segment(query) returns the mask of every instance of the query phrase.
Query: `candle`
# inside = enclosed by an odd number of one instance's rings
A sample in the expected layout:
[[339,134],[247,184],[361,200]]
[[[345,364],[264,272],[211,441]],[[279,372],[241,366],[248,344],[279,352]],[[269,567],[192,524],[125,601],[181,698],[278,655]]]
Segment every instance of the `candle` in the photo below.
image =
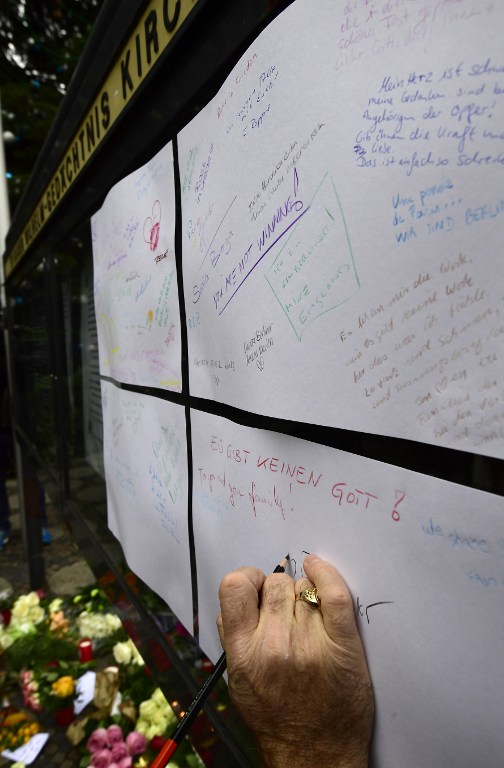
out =
[[92,660],[93,656],[92,641],[88,639],[84,639],[79,642],[79,660],[82,662],[88,662]]

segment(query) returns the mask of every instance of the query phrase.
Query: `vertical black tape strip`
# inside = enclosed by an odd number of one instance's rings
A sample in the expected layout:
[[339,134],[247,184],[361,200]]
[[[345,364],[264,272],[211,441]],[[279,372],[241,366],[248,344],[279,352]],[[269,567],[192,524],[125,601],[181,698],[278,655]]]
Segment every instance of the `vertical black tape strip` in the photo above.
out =
[[175,257],[177,272],[177,278],[181,328],[181,360],[182,382],[182,399],[185,409],[186,425],[188,487],[188,532],[192,588],[193,616],[193,632],[194,638],[198,643],[198,604],[197,571],[193,524],[192,492],[193,488],[192,439],[190,409],[187,323],[183,282],[182,259],[182,220],[181,197],[180,176],[178,154],[178,144],[176,137],[172,140],[173,151],[175,198]]

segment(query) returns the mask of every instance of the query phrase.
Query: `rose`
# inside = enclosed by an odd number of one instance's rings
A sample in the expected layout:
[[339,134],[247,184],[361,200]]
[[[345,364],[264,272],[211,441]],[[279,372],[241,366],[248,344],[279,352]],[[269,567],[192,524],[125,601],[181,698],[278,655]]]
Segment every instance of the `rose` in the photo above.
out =
[[108,739],[107,730],[101,727],[96,729],[95,729],[89,738],[86,745],[89,752],[93,753],[103,749],[108,743]]
[[111,760],[114,762],[119,763],[124,757],[128,756],[128,751],[127,747],[125,743],[121,741],[121,742],[114,744],[111,750]]
[[44,612],[40,605],[40,598],[36,592],[32,592],[28,594],[20,596],[15,602],[11,614],[11,625],[28,630],[30,624],[37,624],[44,618]]
[[32,591],[25,596],[27,604],[31,607],[35,607],[39,605],[40,601],[40,597],[37,591]]
[[114,645],[113,650],[113,654],[115,659],[118,664],[129,664],[132,659],[132,653],[130,645],[126,642],[119,642]]
[[27,603],[20,598],[19,598],[12,610],[11,615],[11,619],[16,623],[27,621],[30,609]]
[[130,755],[136,756],[142,754],[145,750],[147,745],[147,741],[144,734],[140,734],[140,733],[136,731],[132,731],[127,735],[126,740],[126,744]]
[[105,614],[105,624],[108,630],[108,633],[111,634],[121,628],[122,624],[120,618],[113,614]]
[[62,676],[52,683],[52,689],[56,696],[62,698],[66,698],[70,696],[74,693],[75,685],[73,678],[70,676]]
[[103,749],[93,753],[91,761],[91,765],[95,768],[108,768],[111,762],[111,752],[107,749]]
[[125,641],[116,643],[113,649],[113,654],[117,663],[126,665],[132,663],[143,667],[145,663],[139,652],[130,637]]
[[122,730],[120,726],[116,724],[113,724],[108,727],[107,731],[108,743],[111,747],[115,745],[123,742],[123,734]]
[[132,759],[130,756],[126,756],[121,760],[119,764],[119,768],[132,768],[133,764]]

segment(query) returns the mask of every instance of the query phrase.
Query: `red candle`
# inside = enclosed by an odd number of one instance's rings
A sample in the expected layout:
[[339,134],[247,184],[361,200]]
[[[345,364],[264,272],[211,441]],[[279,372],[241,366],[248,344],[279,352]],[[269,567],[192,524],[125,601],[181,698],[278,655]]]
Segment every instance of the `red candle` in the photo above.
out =
[[92,641],[88,639],[84,639],[79,642],[79,660],[84,663],[84,662],[88,662],[92,660],[93,656]]

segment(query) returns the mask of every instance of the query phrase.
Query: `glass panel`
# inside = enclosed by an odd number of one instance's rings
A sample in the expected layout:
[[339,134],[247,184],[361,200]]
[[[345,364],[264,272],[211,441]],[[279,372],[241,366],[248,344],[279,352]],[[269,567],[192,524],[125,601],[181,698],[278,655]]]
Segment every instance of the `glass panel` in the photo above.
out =
[[14,407],[18,424],[28,442],[34,446],[46,467],[57,478],[59,474],[58,463],[58,451],[55,406],[55,386],[53,356],[50,331],[48,277],[45,259],[18,285],[12,291],[9,302],[11,310],[13,376],[14,380]]

